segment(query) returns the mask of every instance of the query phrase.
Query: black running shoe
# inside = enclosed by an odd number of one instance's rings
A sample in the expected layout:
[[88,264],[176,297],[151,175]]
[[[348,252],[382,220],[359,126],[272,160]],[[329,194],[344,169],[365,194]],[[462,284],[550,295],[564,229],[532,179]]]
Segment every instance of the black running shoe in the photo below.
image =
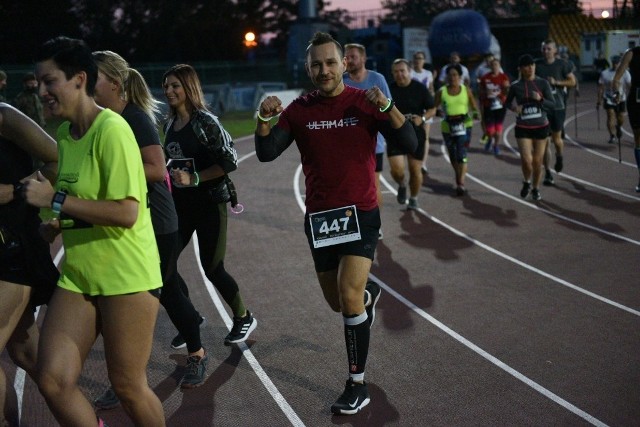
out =
[[343,393],[331,407],[332,413],[338,415],[350,415],[355,414],[370,403],[370,397],[366,383],[356,383],[350,378],[346,383],[345,389]]
[[528,195],[530,191],[531,185],[528,181],[523,181],[523,185],[521,190],[520,195],[522,198],[526,198]]
[[397,192],[397,202],[400,204],[405,204],[407,200],[407,190],[406,186],[399,186]]
[[560,173],[562,171],[563,167],[563,158],[561,155],[557,155],[556,157],[556,161],[554,167],[554,168],[557,173]]
[[[186,348],[186,343],[184,339],[180,333],[179,333],[172,339],[171,343],[171,347],[174,349]],[[201,316],[199,324],[200,327],[203,327],[206,323],[206,318]]]
[[540,201],[542,198],[540,193],[538,189],[535,188],[531,190],[532,198],[535,201]]
[[374,322],[376,314],[375,307],[380,297],[381,293],[380,286],[376,282],[372,281],[367,281],[365,289],[365,306],[370,326],[371,328]]
[[225,345],[229,345],[235,343],[244,342],[249,336],[252,331],[256,328],[257,324],[257,320],[254,318],[249,310],[247,310],[246,314],[243,318],[236,317],[232,318],[234,323],[232,328],[228,335],[226,336],[224,341]]
[[543,181],[543,185],[548,186],[552,186],[556,183],[555,182],[550,170],[546,170],[545,172],[545,176]]
[[466,188],[463,186],[461,185],[456,187],[456,195],[459,196],[464,196],[467,192]]
[[206,370],[208,362],[208,355],[206,354],[202,357],[194,355],[187,358],[186,373],[183,377],[180,384],[180,388],[185,389],[189,389],[198,387],[205,383],[206,375]]

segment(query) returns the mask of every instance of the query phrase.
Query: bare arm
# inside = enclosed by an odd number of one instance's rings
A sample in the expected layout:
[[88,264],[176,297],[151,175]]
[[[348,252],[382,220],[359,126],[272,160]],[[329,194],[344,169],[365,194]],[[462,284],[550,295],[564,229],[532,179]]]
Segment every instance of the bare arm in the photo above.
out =
[[[71,196],[67,196],[60,211],[72,216],[95,225],[120,227],[131,228],[135,223],[137,219],[139,202],[130,198],[118,200],[89,200]],[[51,184],[42,174],[38,173],[35,179],[29,179],[25,184],[25,198],[29,204],[41,208],[50,207],[55,192]]]
[[[58,156],[56,143],[41,127],[28,117],[15,108],[5,103],[0,103],[0,134],[45,164],[40,169],[50,182],[54,182],[57,174],[57,160]],[[0,204],[5,204],[11,202],[14,198],[14,184],[0,184]]]
[[159,182],[163,181],[166,172],[165,159],[162,147],[161,145],[148,145],[140,149],[146,181],[149,182]]
[[623,56],[620,63],[617,68],[614,76],[612,82],[612,90],[615,92],[619,92],[620,88],[620,82],[625,72],[628,68],[630,63],[633,56],[633,52],[632,49],[628,49]]

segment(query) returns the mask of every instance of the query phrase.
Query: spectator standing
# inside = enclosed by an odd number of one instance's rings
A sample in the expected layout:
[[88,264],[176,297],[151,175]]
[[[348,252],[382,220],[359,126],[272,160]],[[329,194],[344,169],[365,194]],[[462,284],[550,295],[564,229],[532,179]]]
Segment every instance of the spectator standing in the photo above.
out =
[[[564,144],[562,135],[564,127],[564,122],[566,117],[565,88],[575,87],[577,84],[572,65],[567,61],[557,57],[557,47],[555,42],[551,39],[546,39],[542,45],[542,49],[543,57],[536,60],[536,74],[540,77],[547,80],[551,87],[555,102],[553,108],[548,111],[548,117],[550,128],[550,137],[555,149],[556,159],[554,167],[555,171],[559,173],[564,169],[563,154]],[[543,184],[549,186],[554,185],[554,180],[549,166],[550,162],[551,152],[547,145],[544,161],[545,169],[545,176]]]
[[[434,77],[433,72],[424,68],[426,57],[424,51],[416,51],[413,55],[411,74],[411,78],[425,85],[433,98],[434,95]],[[433,117],[427,119],[424,127],[426,135],[425,152],[421,168],[422,174],[428,174],[428,169],[427,163],[429,151],[430,128],[433,121]]]
[[38,386],[55,418],[62,425],[102,425],[101,419],[97,422],[93,407],[80,390],[78,382],[85,361],[97,337],[102,334],[109,379],[126,412],[136,426],[163,426],[165,421],[162,405],[147,383],[146,369],[151,350],[159,302],[159,289],[162,285],[158,256],[147,201],[147,189],[141,156],[130,127],[120,115],[97,105],[93,97],[98,71],[90,49],[82,40],[58,37],[45,42],[36,55],[36,73],[44,103],[53,115],[65,120],[57,130],[59,165],[55,188],[40,175],[25,184],[26,201],[37,207],[50,207],[58,220],[47,223],[44,232],[50,237],[61,231],[65,252],[60,279],[49,304],[40,336],[38,359]]
[[426,86],[411,78],[410,65],[406,59],[395,59],[392,65],[392,73],[394,81],[390,86],[391,93],[397,107],[414,129],[418,142],[418,148],[413,152],[407,152],[393,140],[388,143],[388,153],[391,175],[398,185],[398,202],[402,204],[406,202],[407,192],[405,182],[405,158],[407,158],[409,173],[409,190],[408,209],[419,209],[418,197],[423,181],[423,177],[421,169],[427,148],[426,144],[427,136],[425,128],[428,120],[432,118],[435,114],[434,100]]
[[[360,44],[351,43],[344,46],[347,70],[343,77],[344,84],[366,90],[377,86],[389,99],[391,96],[388,85],[383,75],[375,71],[366,69],[366,48]],[[385,148],[385,140],[381,133],[377,133],[376,156],[376,187],[378,203],[378,207],[382,209],[383,199],[380,184],[380,176],[383,169],[383,160]],[[380,228],[379,240],[383,237],[382,228]]]
[[[380,217],[375,190],[375,149],[377,132],[383,132],[387,141],[398,139],[406,144],[408,151],[414,151],[417,144],[415,134],[393,102],[376,87],[365,91],[344,85],[343,79],[346,63],[341,45],[328,34],[319,32],[315,34],[307,48],[305,68],[316,90],[295,100],[283,111],[281,99],[270,95],[260,104],[255,138],[256,151],[259,161],[266,162],[274,160],[295,141],[300,152],[306,184],[306,210],[304,227],[314,261],[316,273],[326,301],[333,310],[342,314],[347,355],[348,377],[344,391],[331,408],[333,414],[355,414],[371,401],[364,378],[365,368],[369,350],[370,329],[375,319],[375,305],[380,295],[379,285],[367,280],[377,244]],[[346,224],[347,236],[337,236],[330,225],[335,221]],[[279,121],[272,127],[269,121],[280,113]]]
[[626,111],[626,100],[627,92],[631,84],[631,76],[628,70],[625,70],[620,77],[618,97],[612,87],[613,80],[621,59],[619,55],[615,55],[611,57],[612,66],[608,69],[603,70],[600,74],[598,82],[597,109],[603,104],[607,117],[607,127],[610,135],[609,144],[614,144],[619,143],[622,136],[622,126],[624,123],[624,114]]
[[[621,62],[616,71],[612,84],[612,88],[616,94],[616,98],[620,96],[621,84],[624,72],[628,70],[631,76],[631,84],[627,96],[626,106],[634,137],[634,155],[640,175],[640,45],[627,50],[623,56]],[[640,193],[640,178],[635,190]]]
[[23,89],[16,97],[13,102],[13,105],[33,120],[39,125],[44,128],[46,124],[43,111],[43,106],[38,91],[38,83],[34,73],[26,73],[23,78]]
[[5,102],[7,101],[6,96],[7,76],[6,72],[2,70],[0,70],[0,102]]

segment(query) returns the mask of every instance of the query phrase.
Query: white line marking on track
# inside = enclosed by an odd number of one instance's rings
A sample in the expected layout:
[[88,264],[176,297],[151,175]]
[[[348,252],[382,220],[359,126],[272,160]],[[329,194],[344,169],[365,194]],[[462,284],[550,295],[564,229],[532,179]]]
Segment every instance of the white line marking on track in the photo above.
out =
[[[238,348],[242,351],[243,355],[267,390],[274,399],[276,403],[289,420],[292,425],[301,427],[305,425],[275,386],[252,353],[246,343],[242,342],[237,344]],[[193,238],[193,247],[199,270],[211,298],[219,314],[225,323],[226,327],[231,330],[233,323],[231,317],[227,314],[226,310],[217,294],[213,285],[208,279],[199,261],[200,258],[199,253],[197,236],[194,232]]]
[[[625,193],[587,181],[581,179],[563,172],[560,175],[564,178],[581,184],[590,187],[622,197],[634,200],[640,201],[640,197]],[[508,140],[508,135],[515,127],[515,123],[514,123],[505,128],[503,135],[503,144],[518,157],[520,157],[519,150],[513,147]],[[565,135],[567,139],[581,148],[593,154],[604,158],[608,160],[614,160],[618,164],[618,159],[603,154],[585,147],[580,144],[575,142],[567,135]],[[622,164],[636,167],[637,166],[622,161]],[[552,173],[557,174],[555,171],[551,170]],[[573,118],[566,120],[572,120]]]
[[372,278],[392,296],[423,318],[463,345],[501,369],[562,407],[577,415],[593,425],[598,426],[606,426],[606,424],[555,394],[487,352],[442,323],[430,315],[397,292],[374,275],[370,273],[370,277]]
[[[462,344],[514,377],[540,393],[554,402],[596,426],[608,426],[606,424],[553,393],[498,359],[485,351],[428,314],[371,273],[369,275],[395,298],[403,304]],[[546,276],[545,273],[489,247],[429,215],[419,207],[419,212],[458,235],[484,248],[509,260]],[[294,186],[296,199],[302,211],[305,212],[304,203],[299,188],[300,177],[302,172],[302,166],[299,164],[294,175]],[[380,180],[392,194],[398,194],[382,175]],[[603,298],[593,294],[594,297]],[[563,281],[568,285],[576,287]],[[640,312],[635,313],[640,316]]]
[[[488,251],[502,258],[544,277],[569,288],[607,304],[640,317],[640,311],[631,308],[594,293],[539,269],[504,253],[482,242],[477,240],[433,216],[429,214],[420,207],[417,211],[432,221],[445,228],[451,232]],[[389,190],[395,194],[396,190],[392,188],[388,181],[382,176],[381,181]]]
[[[306,426],[275,386],[245,343],[237,343],[238,346],[254,371],[267,390],[293,426],[300,427]],[[226,311],[212,284],[207,278],[199,261],[198,239],[194,232],[193,239],[193,246],[200,273],[213,303],[226,326],[230,330],[233,324],[232,320]],[[17,368],[14,383],[14,387],[16,391],[18,400],[18,419],[21,419],[23,397],[24,393],[25,378],[26,372],[20,368]],[[59,265],[65,250],[62,246],[54,259],[55,266]],[[255,150],[239,158],[238,163],[255,155]],[[238,141],[247,139],[251,137],[244,137],[237,140]],[[37,319],[39,307],[35,315]]]

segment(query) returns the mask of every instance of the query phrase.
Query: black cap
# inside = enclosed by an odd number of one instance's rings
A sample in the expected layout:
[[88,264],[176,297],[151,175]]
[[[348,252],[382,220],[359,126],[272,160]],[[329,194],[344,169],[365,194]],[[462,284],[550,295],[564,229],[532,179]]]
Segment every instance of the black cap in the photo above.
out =
[[518,62],[518,66],[523,67],[521,66],[526,66],[534,64],[535,62],[532,56],[528,54],[525,54],[520,56]]

